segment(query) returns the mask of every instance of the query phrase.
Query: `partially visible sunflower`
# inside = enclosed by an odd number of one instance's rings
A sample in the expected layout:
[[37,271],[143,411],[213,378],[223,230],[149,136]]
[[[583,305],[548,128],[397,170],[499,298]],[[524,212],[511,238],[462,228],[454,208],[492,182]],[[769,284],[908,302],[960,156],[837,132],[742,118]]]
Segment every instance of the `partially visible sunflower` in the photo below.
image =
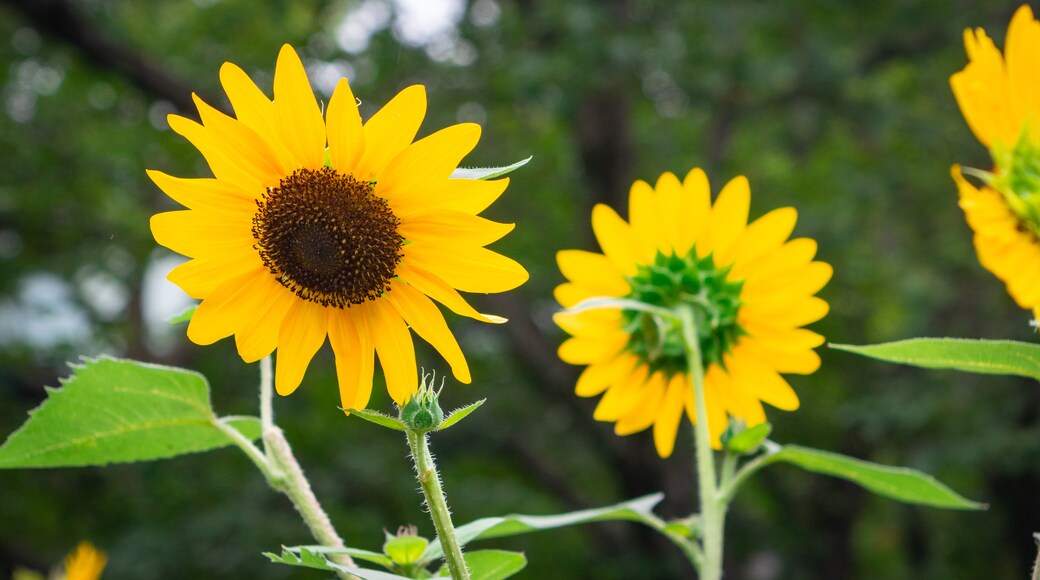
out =
[[982,177],[983,187],[976,187],[963,178],[961,166],[953,166],[952,175],[959,189],[960,205],[974,234],[974,244],[980,263],[1006,284],[1009,293],[1018,305],[1040,316],[1040,23],[1035,20],[1029,6],[1023,5],[1015,13],[1008,28],[1004,56],[982,29],[966,30],[964,36],[969,63],[963,70],[951,76],[950,82],[956,99],[969,126],[981,143],[989,149],[995,166],[992,173],[974,170],[969,173]]
[[98,580],[107,562],[106,554],[96,549],[90,542],[81,542],[73,552],[66,557],[64,564],[65,573],[64,580]]
[[[708,180],[703,171],[694,168],[681,183],[673,173],[662,174],[654,188],[642,180],[632,184],[627,223],[606,205],[597,205],[592,212],[592,227],[604,254],[566,249],[556,256],[566,282],[555,289],[555,297],[567,309],[588,298],[600,296],[626,298],[670,309],[685,304],[695,308],[705,376],[706,411],[713,443],[717,448],[730,416],[750,427],[765,421],[763,402],[784,410],[798,409],[799,399],[780,373],[809,374],[821,364],[813,348],[823,343],[823,336],[799,327],[818,320],[828,312],[828,303],[813,295],[831,279],[832,267],[813,259],[818,245],[807,237],[788,241],[798,216],[794,208],[775,209],[748,225],[750,188],[744,176],[729,181],[712,205]],[[632,310],[597,309],[558,313],[554,320],[572,336],[561,345],[558,355],[570,364],[588,365],[577,380],[576,394],[587,397],[603,394],[593,417],[614,423],[617,435],[633,434],[653,426],[655,446],[662,458],[672,453],[683,409],[692,422],[696,422],[696,406],[681,335],[658,327],[650,314]]]
[[476,216],[503,193],[509,180],[483,181],[450,178],[462,158],[475,147],[481,132],[477,124],[456,124],[413,142],[427,108],[423,86],[407,87],[363,124],[347,79],[339,80],[323,118],[298,55],[286,44],[279,53],[274,79],[274,99],[269,99],[238,66],[225,62],[219,76],[237,117],[227,116],[195,97],[202,123],[171,114],[169,125],[203,154],[215,178],[181,179],[154,170],[147,173],[167,195],[190,209],[157,214],[150,221],[157,242],[192,259],[171,271],[168,278],[201,303],[188,325],[188,338],[203,345],[234,335],[240,357],[251,363],[277,351],[276,390],[285,396],[297,388],[313,355],[328,337],[334,352],[343,408],[364,408],[370,398],[375,354],[381,363],[391,397],[399,404],[408,399],[419,384],[410,328],[440,351],[459,381],[471,381],[466,359],[433,299],[460,315],[487,322],[502,321],[476,312],[457,292],[502,292],[520,286],[529,276],[517,262],[484,248],[514,228]]

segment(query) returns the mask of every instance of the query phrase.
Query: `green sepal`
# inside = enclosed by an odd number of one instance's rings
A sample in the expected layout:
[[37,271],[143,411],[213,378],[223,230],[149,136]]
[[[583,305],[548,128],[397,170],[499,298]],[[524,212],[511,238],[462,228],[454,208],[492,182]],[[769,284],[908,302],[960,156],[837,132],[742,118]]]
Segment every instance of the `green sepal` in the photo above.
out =
[[220,422],[230,426],[252,441],[260,436],[259,420],[251,417],[218,418],[211,407],[209,385],[202,375],[188,370],[107,357],[85,360],[83,365],[72,365],[72,377],[63,380],[61,389],[47,388],[48,398],[30,414],[29,419],[0,446],[0,468],[78,467],[153,460],[211,450],[232,444],[232,440],[221,428]]
[[840,478],[857,484],[875,494],[905,503],[952,509],[976,510],[987,509],[985,504],[966,499],[929,475],[909,468],[885,466],[830,452],[786,444],[766,459],[767,463],[783,462],[792,464],[808,471]]
[[487,399],[483,399],[453,411],[447,416],[436,430],[437,431],[442,431],[451,427],[466,417],[482,405]]
[[758,451],[764,440],[768,437],[771,432],[771,424],[767,423],[763,423],[741,431],[731,436],[725,444],[726,450],[732,454],[741,455],[749,455]]
[[498,167],[468,168],[458,168],[449,176],[453,179],[462,179],[485,180],[501,177],[516,170],[530,162],[533,156],[529,157],[510,165]]
[[193,316],[198,307],[197,304],[188,307],[179,313],[170,318],[167,322],[171,325],[176,325],[189,322]]
[[1040,345],[1016,341],[945,338],[915,338],[893,342],[862,346],[839,344],[829,344],[831,348],[890,362],[935,369],[947,369],[986,374],[1011,375],[1022,376],[1040,380]]
[[346,411],[360,418],[375,424],[398,431],[406,431],[409,429],[399,419],[374,410],[366,409],[347,409]]

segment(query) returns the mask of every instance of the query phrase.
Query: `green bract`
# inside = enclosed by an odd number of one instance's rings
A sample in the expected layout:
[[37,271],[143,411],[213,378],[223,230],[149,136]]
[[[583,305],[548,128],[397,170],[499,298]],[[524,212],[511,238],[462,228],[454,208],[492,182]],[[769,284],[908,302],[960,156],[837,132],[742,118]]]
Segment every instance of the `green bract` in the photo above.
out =
[[[704,366],[713,363],[723,366],[722,358],[744,332],[737,322],[743,281],[728,281],[729,268],[716,268],[712,254],[699,259],[694,248],[684,256],[657,254],[652,266],[639,265],[637,274],[627,279],[633,291],[625,298],[670,310],[682,304],[693,305],[696,319],[696,325]],[[624,310],[624,329],[630,336],[627,348],[647,363],[652,371],[663,370],[670,375],[688,372],[684,344],[680,331],[672,325],[663,324],[660,318],[643,311]]]

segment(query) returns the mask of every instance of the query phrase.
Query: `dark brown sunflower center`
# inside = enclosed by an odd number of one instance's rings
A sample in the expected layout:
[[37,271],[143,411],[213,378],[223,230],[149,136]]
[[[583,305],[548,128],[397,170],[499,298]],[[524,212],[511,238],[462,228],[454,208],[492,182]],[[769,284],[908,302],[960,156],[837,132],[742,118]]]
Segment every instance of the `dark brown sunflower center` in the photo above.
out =
[[344,175],[326,167],[319,170],[300,169],[280,181],[277,187],[270,188],[257,202],[258,208],[253,220],[252,232],[257,242],[255,246],[264,263],[283,285],[302,298],[327,306],[346,307],[377,298],[389,289],[389,283],[402,256],[403,237],[396,231],[400,221],[383,198],[373,195],[373,184],[359,182],[349,175]]

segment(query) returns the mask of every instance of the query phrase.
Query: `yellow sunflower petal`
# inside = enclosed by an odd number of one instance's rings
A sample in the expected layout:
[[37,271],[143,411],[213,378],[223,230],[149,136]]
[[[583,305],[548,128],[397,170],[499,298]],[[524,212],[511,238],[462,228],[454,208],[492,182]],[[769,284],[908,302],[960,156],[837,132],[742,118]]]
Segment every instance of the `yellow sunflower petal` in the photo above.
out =
[[[708,228],[709,232],[705,242],[705,250],[718,254],[725,254],[733,243],[739,238],[746,228],[750,204],[750,187],[745,176],[738,176],[730,181],[720,193],[713,207],[711,218]],[[702,248],[698,247],[699,253]]]
[[514,229],[515,225],[495,222],[479,216],[452,210],[433,210],[407,218],[403,218],[397,230],[406,240],[417,242],[435,242],[439,240],[450,240],[462,244],[478,246],[484,246],[498,240]]
[[597,337],[609,332],[616,331],[622,326],[623,320],[621,311],[616,309],[597,309],[577,312],[558,312],[553,315],[553,321],[566,332],[573,335],[581,335]]
[[255,243],[251,230],[252,224],[250,215],[244,213],[195,210],[183,210],[157,214],[151,217],[150,225],[153,236],[158,243],[178,253],[191,257],[200,257],[250,247]]
[[298,167],[314,170],[324,166],[326,139],[325,123],[303,66],[295,50],[287,44],[282,46],[278,56],[274,78],[274,94],[275,122],[279,138],[296,158]]
[[168,118],[168,123],[171,129],[189,141],[202,154],[215,177],[221,181],[225,181],[244,191],[253,192],[256,197],[260,196],[268,186],[277,185],[277,181],[271,183],[269,174],[257,170],[256,166],[222,147],[202,125],[183,117],[171,114]]
[[741,340],[741,347],[747,355],[754,357],[779,373],[798,374],[810,374],[818,370],[821,363],[819,355],[815,351],[807,349],[796,351],[787,351],[776,348],[773,344],[746,337]]
[[601,399],[594,411],[593,417],[598,421],[615,421],[621,416],[630,412],[638,405],[647,382],[654,379],[648,376],[648,370],[646,365],[637,365],[627,378],[617,381],[609,388]]
[[390,290],[385,296],[412,330],[434,347],[449,364],[456,379],[465,384],[472,382],[468,365],[462,351],[439,310],[430,299],[418,290],[402,282],[392,281]]
[[366,148],[365,135],[356,99],[346,79],[341,79],[336,86],[328,106],[327,115],[327,136],[330,161],[333,168],[344,174],[353,174],[356,166],[362,157]]
[[465,155],[472,151],[479,139],[481,132],[480,126],[472,123],[465,123],[447,127],[411,144],[389,162],[381,173],[377,187],[377,194],[391,201],[394,206],[398,207],[411,203],[421,204],[430,197],[427,192],[428,184],[447,180]]
[[767,252],[777,249],[781,245],[790,237],[797,219],[797,211],[793,208],[787,207],[773,210],[751,223],[740,237],[731,247],[729,251],[721,253],[718,257],[717,264],[725,265],[737,262],[747,262],[760,257]]
[[636,274],[637,254],[637,245],[635,237],[627,223],[622,220],[611,207],[598,203],[592,210],[592,226],[596,237],[603,252],[623,275],[630,276]]
[[413,342],[407,327],[401,317],[386,300],[380,299],[351,308],[358,310],[359,332],[366,332],[371,337],[385,377],[390,396],[398,405],[402,405],[414,394],[418,387],[418,373]]
[[649,380],[640,395],[639,403],[626,414],[618,419],[615,428],[615,433],[619,435],[627,435],[642,431],[650,427],[657,418],[668,387],[668,383],[659,373]]
[[234,157],[238,164],[251,174],[256,176],[263,185],[275,185],[285,172],[280,161],[266,141],[252,129],[234,118],[228,116],[205,103],[197,95],[193,95],[202,123],[216,147]]
[[600,337],[573,337],[565,341],[559,348],[558,354],[562,360],[571,364],[590,364],[600,362],[617,356],[628,342],[628,335],[620,331]]
[[247,363],[255,362],[269,355],[278,347],[279,335],[282,323],[290,308],[297,300],[293,294],[279,284],[272,282],[252,289],[256,294],[255,311],[236,329],[235,340],[239,356]]
[[747,278],[741,293],[741,299],[745,302],[763,306],[788,303],[801,297],[814,294],[823,288],[831,278],[833,274],[833,269],[830,265],[823,262],[811,262],[803,266],[792,269],[769,278],[756,276]]
[[611,261],[601,254],[579,250],[563,250],[556,253],[557,262],[562,274],[571,281],[601,289],[606,296],[624,296],[630,292],[631,288]]
[[326,308],[314,303],[300,300],[292,303],[282,322],[279,332],[275,376],[275,389],[282,396],[290,394],[300,385],[311,360],[325,340],[328,328],[328,314]]
[[1031,117],[1035,119],[1040,111],[1040,84],[1035,76],[1040,69],[1040,23],[1034,20],[1031,8],[1027,5],[1022,5],[1015,13],[1009,25],[1005,45],[1005,57],[1008,79],[1010,103],[1015,118],[1020,121]]
[[159,171],[147,170],[147,174],[158,187],[173,200],[190,209],[210,210],[254,213],[256,209],[255,198],[251,192],[244,191],[230,183],[210,178],[184,179],[171,176]]
[[653,432],[655,447],[660,457],[665,458],[669,457],[673,453],[679,425],[683,410],[683,383],[679,381],[671,381],[661,403],[654,426]]
[[397,268],[397,273],[399,277],[425,294],[448,308],[454,313],[480,321],[499,324],[507,321],[501,317],[479,313],[463,299],[456,290],[437,275],[414,265],[401,263]]
[[449,179],[436,183],[430,183],[424,186],[422,198],[412,198],[402,204],[396,204],[391,200],[391,205],[396,215],[405,220],[415,215],[438,210],[456,211],[473,215],[479,214],[499,198],[509,184],[508,177],[496,180]]
[[227,278],[208,295],[202,301],[193,315],[187,329],[187,337],[196,344],[205,345],[213,343],[232,334],[254,316],[262,294],[259,290],[268,285],[278,285],[266,270],[252,269],[240,275]]
[[[694,244],[700,242],[704,239],[712,212],[710,186],[707,176],[700,168],[695,168],[686,175],[682,185],[683,193],[680,199],[680,208],[677,217],[679,224],[680,241],[676,249],[678,255],[685,255]],[[707,252],[701,252],[698,244],[698,252],[703,256]]]
[[785,271],[809,263],[815,255],[817,250],[817,244],[814,240],[806,238],[797,238],[786,243],[774,250],[766,252],[757,258],[746,262],[739,262],[733,265],[731,272],[732,279],[741,280],[746,279],[751,275],[762,278],[768,278]]
[[612,359],[589,365],[580,375],[575,387],[575,393],[582,397],[591,397],[601,394],[609,387],[629,377],[638,362],[631,356],[622,355]]
[[166,278],[177,285],[192,298],[201,299],[208,295],[227,279],[240,276],[248,272],[262,269],[263,265],[257,253],[251,248],[229,248],[224,252],[190,260],[172,269]]
[[501,292],[515,288],[526,282],[529,276],[526,270],[516,261],[485,248],[455,244],[414,243],[404,246],[405,262],[415,267],[434,273],[453,287],[466,292]]
[[636,258],[641,263],[650,263],[659,250],[668,251],[667,229],[662,226],[661,213],[656,193],[650,185],[643,181],[635,181],[631,187],[629,197],[629,219],[632,236],[636,244]]
[[335,353],[337,376],[343,409],[360,409],[366,406],[371,393],[374,368],[374,348],[367,334],[361,336],[348,311],[341,310],[330,314],[329,323],[329,341]]
[[735,384],[734,390],[745,392],[757,399],[783,410],[792,411],[799,407],[798,397],[788,383],[774,370],[753,356],[744,355],[743,351],[739,348],[734,350],[730,358],[727,362],[727,367],[732,369],[731,374]]
[[414,85],[404,89],[367,121],[363,126],[366,147],[363,155],[355,167],[354,176],[360,181],[368,181],[380,175],[390,162],[412,142],[426,113],[426,99],[425,88],[420,85]]
[[659,177],[654,188],[658,197],[657,202],[662,216],[668,216],[668,219],[658,220],[659,236],[659,249],[665,254],[675,253],[683,256],[689,249],[688,245],[683,249],[684,233],[680,231],[681,221],[679,217],[682,210],[682,198],[684,194],[682,184],[674,174],[667,172]]

